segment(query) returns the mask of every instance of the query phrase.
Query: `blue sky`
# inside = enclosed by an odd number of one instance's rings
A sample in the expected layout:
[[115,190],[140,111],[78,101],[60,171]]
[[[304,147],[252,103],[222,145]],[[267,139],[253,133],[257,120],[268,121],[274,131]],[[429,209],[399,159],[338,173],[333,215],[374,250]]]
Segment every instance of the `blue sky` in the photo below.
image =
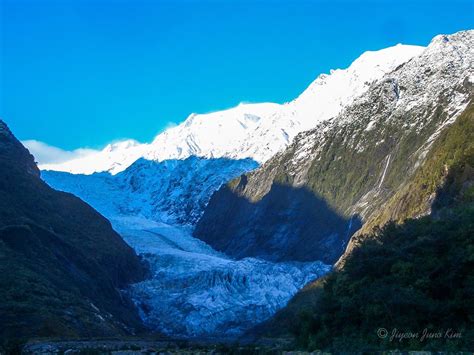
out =
[[179,123],[191,112],[207,112],[227,108],[242,102],[272,101],[281,103],[293,99],[320,73],[347,66],[365,50],[375,50],[399,43],[427,45],[432,37],[440,33],[450,33],[474,27],[474,1],[338,1],[260,0],[250,1],[200,0],[1,0],[0,116],[8,123],[19,139],[36,139],[64,149],[83,147],[98,148],[113,140],[127,138],[148,141],[172,122]]

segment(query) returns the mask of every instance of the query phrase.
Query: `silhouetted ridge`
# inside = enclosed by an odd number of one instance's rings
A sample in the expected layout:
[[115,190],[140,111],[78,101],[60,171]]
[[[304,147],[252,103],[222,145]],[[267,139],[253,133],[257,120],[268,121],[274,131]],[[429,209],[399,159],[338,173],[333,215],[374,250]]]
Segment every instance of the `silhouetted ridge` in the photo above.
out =
[[88,205],[73,195],[52,189],[42,181],[33,157],[12,134],[3,120],[0,125],[0,296],[0,337],[1,342],[40,336],[109,336],[129,333],[141,328],[141,322],[131,302],[118,289],[143,278],[145,271],[135,253],[111,227],[110,222]]

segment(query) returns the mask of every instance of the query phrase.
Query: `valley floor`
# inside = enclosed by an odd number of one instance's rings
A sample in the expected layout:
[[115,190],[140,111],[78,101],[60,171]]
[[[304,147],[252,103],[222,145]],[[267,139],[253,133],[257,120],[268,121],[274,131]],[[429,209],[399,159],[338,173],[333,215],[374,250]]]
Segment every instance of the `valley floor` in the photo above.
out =
[[[22,350],[23,354],[47,355],[56,354],[100,354],[123,355],[154,354],[212,354],[214,355],[221,354],[292,354],[293,352],[284,351],[278,347],[246,346],[223,344],[190,343],[179,341],[138,339],[127,339],[115,340],[109,339],[107,340],[45,341],[33,341],[24,346]],[[304,354],[304,352],[298,352],[298,354]]]

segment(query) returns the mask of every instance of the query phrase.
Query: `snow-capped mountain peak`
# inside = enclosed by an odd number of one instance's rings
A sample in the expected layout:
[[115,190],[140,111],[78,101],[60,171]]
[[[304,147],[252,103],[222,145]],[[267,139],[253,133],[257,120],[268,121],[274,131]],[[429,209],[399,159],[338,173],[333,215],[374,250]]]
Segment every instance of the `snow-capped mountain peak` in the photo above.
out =
[[322,74],[297,98],[293,102],[289,103],[293,116],[297,116],[303,128],[301,131],[313,128],[320,122],[335,116],[340,112],[342,108],[348,105],[365,92],[371,83],[422,52],[425,47],[398,44],[395,46],[376,51],[366,51],[358,58],[346,69],[341,69],[331,70],[329,75]]
[[108,144],[103,150],[110,153],[126,149],[129,149],[140,145],[141,144],[137,141],[132,139],[126,139],[128,140],[119,141],[112,143]]
[[127,140],[110,144],[103,149],[74,159],[59,163],[45,164],[39,164],[40,170],[48,170],[69,172],[75,174],[91,174],[95,172],[101,172],[106,171],[115,174],[124,170],[138,159],[144,156],[148,148],[149,144],[141,144],[132,140]]
[[106,171],[115,174],[124,170],[139,158],[160,161],[171,159],[185,159],[190,156],[206,158],[252,159],[262,164],[290,144],[297,134],[315,127],[319,123],[337,116],[343,109],[366,91],[371,83],[423,51],[424,47],[403,45],[399,44],[382,50],[365,52],[346,69],[331,70],[329,74],[320,74],[302,94],[294,100],[282,105],[273,103],[243,103],[229,109],[203,114],[192,113],[184,122],[161,133],[151,143],[141,144],[133,140],[127,140],[111,144],[94,154],[60,163],[39,165],[41,169],[63,171],[74,173],[90,174],[95,172]]
[[144,158],[160,161],[168,159],[184,159],[192,155],[209,158],[213,157],[248,158],[239,152],[238,148],[249,134],[249,132],[255,130],[260,121],[264,120],[280,109],[280,105],[271,103],[260,103],[258,104],[242,104],[226,110],[203,114],[193,114],[182,124],[172,128],[157,136],[151,144],[151,148]]

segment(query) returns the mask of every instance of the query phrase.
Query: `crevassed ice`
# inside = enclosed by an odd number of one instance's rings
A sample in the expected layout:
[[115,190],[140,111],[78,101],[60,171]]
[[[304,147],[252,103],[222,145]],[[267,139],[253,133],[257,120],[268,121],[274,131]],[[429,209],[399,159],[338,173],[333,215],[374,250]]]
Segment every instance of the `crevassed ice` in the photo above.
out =
[[189,338],[232,338],[240,335],[250,328],[267,319],[286,304],[293,295],[307,283],[329,271],[331,267],[320,262],[297,262],[275,263],[252,258],[233,260],[222,254],[217,252],[203,242],[192,237],[187,229],[143,219],[123,217],[111,220],[114,226],[131,246],[150,263],[152,274],[151,279],[132,285],[129,291],[140,312],[141,316],[149,327],[173,336]]

